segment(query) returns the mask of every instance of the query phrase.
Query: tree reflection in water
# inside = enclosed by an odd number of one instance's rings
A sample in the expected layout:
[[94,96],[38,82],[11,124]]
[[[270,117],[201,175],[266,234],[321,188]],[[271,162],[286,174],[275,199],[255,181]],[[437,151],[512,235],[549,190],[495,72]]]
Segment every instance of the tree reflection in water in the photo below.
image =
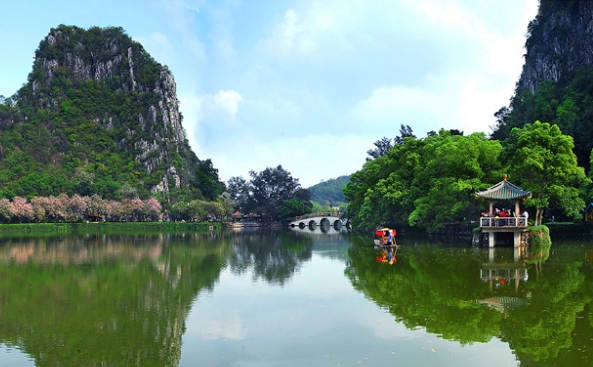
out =
[[533,247],[517,254],[512,248],[491,250],[402,237],[398,239],[397,262],[391,265],[376,262],[377,253],[370,237],[342,236],[325,233],[322,239],[294,231],[243,231],[236,234],[89,236],[64,236],[24,238],[0,238],[0,344],[18,348],[32,357],[38,366],[85,365],[177,366],[181,356],[181,341],[190,307],[204,293],[215,289],[224,268],[236,275],[246,275],[273,285],[285,285],[315,256],[330,257],[345,266],[344,274],[353,287],[409,329],[421,328],[444,339],[465,345],[497,339],[507,342],[524,366],[588,366],[593,356],[592,259],[591,244],[569,245],[558,241],[550,247]]
[[[392,266],[382,266],[376,260],[377,250],[371,248],[368,237],[355,237],[350,252],[350,260],[346,273],[354,287],[392,314],[396,320],[411,329],[424,328],[429,332],[465,345],[497,338],[507,342],[524,365],[537,366],[589,366],[592,359],[593,345],[593,272],[583,259],[583,249],[573,246],[564,247],[560,241],[551,247],[533,247],[517,255],[511,247],[491,250],[464,246],[449,246],[427,241],[421,242],[398,240],[401,245],[397,263]],[[590,259],[593,253],[590,249],[587,253]]]
[[0,343],[19,348],[34,358],[37,366],[92,366],[96,365],[175,366],[179,363],[185,321],[192,301],[201,289],[212,289],[219,276],[230,242],[199,235],[129,235],[125,236],[81,236],[18,238],[1,238],[0,243]]

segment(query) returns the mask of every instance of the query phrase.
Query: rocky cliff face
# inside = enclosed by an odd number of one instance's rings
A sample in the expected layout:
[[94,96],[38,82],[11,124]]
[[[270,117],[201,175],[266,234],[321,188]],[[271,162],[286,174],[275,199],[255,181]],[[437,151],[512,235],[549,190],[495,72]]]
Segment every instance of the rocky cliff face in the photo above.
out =
[[537,17],[529,24],[525,61],[520,79],[517,85],[517,92],[525,90],[535,92],[542,81],[549,81],[565,83],[571,80],[576,70],[581,67],[593,67],[593,2],[585,0],[570,1],[550,0],[540,0],[540,5]]
[[[188,145],[184,131],[176,91],[176,83],[168,68],[156,63],[140,44],[130,39],[121,28],[93,28],[86,30],[76,27],[60,26],[52,30],[39,46],[28,82],[17,94],[16,100],[21,122],[43,119],[41,123],[46,127],[54,144],[48,150],[51,162],[60,165],[66,164],[66,157],[76,156],[80,169],[86,169],[88,165],[109,164],[105,162],[96,162],[97,157],[104,156],[102,150],[113,145],[118,154],[131,156],[137,167],[146,170],[141,181],[151,193],[167,193],[173,189],[189,189],[199,161]],[[111,142],[105,142],[101,145],[96,145],[96,138],[80,138],[97,129]],[[12,117],[1,120],[2,125],[15,123]],[[78,150],[76,154],[69,154],[68,147]]]

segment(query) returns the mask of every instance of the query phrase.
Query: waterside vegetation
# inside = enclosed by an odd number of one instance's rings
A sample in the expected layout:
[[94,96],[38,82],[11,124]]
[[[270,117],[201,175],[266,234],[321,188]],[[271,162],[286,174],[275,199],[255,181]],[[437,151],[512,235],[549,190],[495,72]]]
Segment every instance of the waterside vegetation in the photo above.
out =
[[490,139],[483,133],[476,133],[466,136],[456,131],[442,130],[419,139],[412,136],[404,137],[384,154],[367,162],[360,171],[354,173],[344,191],[348,204],[348,214],[354,227],[363,229],[383,225],[390,227],[413,226],[436,232],[451,223],[471,223],[477,220],[488,205],[474,197],[474,193],[485,189],[502,180],[507,172],[510,181],[534,194],[523,203],[532,213],[536,225],[542,224],[545,216],[549,217],[579,219],[591,190],[591,180],[577,163],[572,136],[562,134],[558,126],[537,121],[522,128],[514,128],[509,139],[502,142]]

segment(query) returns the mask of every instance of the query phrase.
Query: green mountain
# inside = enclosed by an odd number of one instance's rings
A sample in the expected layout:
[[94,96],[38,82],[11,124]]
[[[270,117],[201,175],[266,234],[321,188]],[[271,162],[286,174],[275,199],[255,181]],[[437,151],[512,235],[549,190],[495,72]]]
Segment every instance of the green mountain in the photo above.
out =
[[190,147],[184,130],[176,92],[176,83],[168,68],[156,62],[139,43],[134,41],[120,28],[92,28],[85,30],[77,27],[60,25],[49,32],[36,51],[32,70],[22,88],[9,98],[0,97],[0,198],[19,196],[27,197],[57,195],[61,193],[87,195],[98,194],[107,199],[119,199],[122,195],[122,187],[135,190],[143,197],[154,196],[169,202],[194,199],[214,199],[225,189],[211,160],[199,160]]
[[345,199],[343,192],[343,190],[350,180],[350,175],[345,175],[322,182],[307,189],[311,192],[312,200],[322,205],[333,206],[344,203]]
[[584,0],[561,1],[557,0],[541,0],[537,16],[530,22],[527,33],[525,61],[522,72],[509,106],[501,108],[496,114],[498,124],[493,128],[492,138],[503,140],[508,137],[512,128],[539,121],[557,124],[564,134],[574,137],[575,149],[579,165],[589,171],[590,163],[590,156],[593,145],[593,30],[591,26],[593,19],[593,2]]

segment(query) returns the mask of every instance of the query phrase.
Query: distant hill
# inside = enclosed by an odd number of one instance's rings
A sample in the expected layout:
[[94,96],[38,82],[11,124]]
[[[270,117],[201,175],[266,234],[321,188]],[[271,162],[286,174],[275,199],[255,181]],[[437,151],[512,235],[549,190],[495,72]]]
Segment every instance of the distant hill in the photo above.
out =
[[199,160],[189,146],[183,127],[174,78],[168,68],[156,62],[139,43],[134,41],[120,28],[92,28],[85,30],[77,27],[61,25],[52,29],[36,50],[32,71],[23,87],[9,98],[0,97],[0,198],[19,196],[24,197],[58,195],[62,193],[86,195],[98,194],[106,199],[118,199],[123,186],[137,190],[141,197],[156,196],[165,202],[195,199],[213,199],[225,189],[211,160]]
[[312,196],[312,200],[322,205],[333,206],[344,203],[345,199],[343,192],[343,190],[350,179],[350,175],[345,175],[337,178],[325,181],[308,188]]

